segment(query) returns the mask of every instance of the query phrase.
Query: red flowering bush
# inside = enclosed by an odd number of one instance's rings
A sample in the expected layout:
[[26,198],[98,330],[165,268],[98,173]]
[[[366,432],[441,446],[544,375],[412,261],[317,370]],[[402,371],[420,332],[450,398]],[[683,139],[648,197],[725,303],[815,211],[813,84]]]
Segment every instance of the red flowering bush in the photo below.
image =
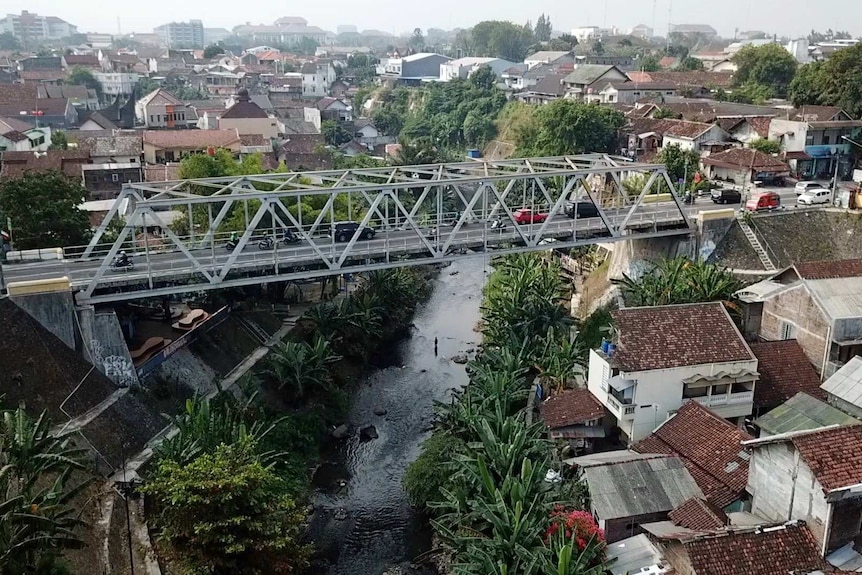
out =
[[592,542],[599,543],[602,548],[604,547],[604,532],[598,526],[591,514],[587,511],[573,510],[567,510],[563,505],[557,505],[550,515],[551,523],[546,531],[545,538],[548,543],[559,533],[567,541],[576,541],[579,550],[583,551]]

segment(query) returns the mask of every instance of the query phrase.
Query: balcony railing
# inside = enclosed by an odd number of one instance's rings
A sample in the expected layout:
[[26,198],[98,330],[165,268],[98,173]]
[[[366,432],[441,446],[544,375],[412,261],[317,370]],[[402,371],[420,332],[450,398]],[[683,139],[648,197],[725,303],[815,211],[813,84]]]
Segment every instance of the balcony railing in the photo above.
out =
[[626,404],[622,402],[609,393],[607,396],[607,403],[610,410],[621,420],[626,420],[633,419],[635,414],[636,406],[631,404]]
[[735,405],[749,403],[753,402],[753,391],[745,392],[690,398],[683,400],[685,402],[694,400],[707,407],[719,407],[729,405]]

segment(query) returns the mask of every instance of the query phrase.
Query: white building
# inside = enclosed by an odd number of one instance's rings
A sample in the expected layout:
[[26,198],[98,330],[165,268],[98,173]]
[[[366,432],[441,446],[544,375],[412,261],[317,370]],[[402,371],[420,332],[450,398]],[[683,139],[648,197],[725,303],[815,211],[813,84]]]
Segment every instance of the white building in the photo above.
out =
[[539,51],[526,57],[524,62],[528,67],[530,69],[545,64],[558,64],[566,62],[574,63],[574,57],[570,51]]
[[304,64],[301,69],[302,77],[302,95],[310,97],[322,97],[328,95],[332,84],[336,79],[336,71],[331,61],[327,59],[320,59],[316,62],[308,62]]
[[203,48],[205,40],[204,35],[204,29],[202,21],[197,19],[186,22],[171,22],[154,28],[153,32],[158,35],[167,47],[192,48]]
[[572,28],[571,35],[574,36],[581,43],[590,41],[601,38],[599,26],[584,26],[580,27]]
[[95,78],[101,85],[103,94],[111,96],[122,95],[131,95],[141,76],[136,73],[95,72],[93,74]]
[[440,81],[448,81],[458,79],[465,79],[480,68],[484,66],[491,68],[495,75],[499,78],[505,70],[515,65],[515,63],[500,58],[480,57],[467,57],[449,61],[440,65]]
[[0,153],[8,151],[39,152],[47,150],[51,144],[51,127],[34,127],[27,123],[14,118],[0,118]]
[[0,33],[9,33],[24,42],[26,47],[27,42],[36,42],[46,40],[57,40],[69,37],[77,33],[77,27],[55,16],[42,16],[25,10],[19,14],[8,14],[0,20]]
[[696,304],[622,309],[612,313],[619,338],[613,351],[590,350],[588,388],[607,409],[621,431],[623,441],[635,442],[648,436],[656,427],[688,401],[697,401],[723,418],[737,418],[751,415],[752,411],[758,361],[721,303]]

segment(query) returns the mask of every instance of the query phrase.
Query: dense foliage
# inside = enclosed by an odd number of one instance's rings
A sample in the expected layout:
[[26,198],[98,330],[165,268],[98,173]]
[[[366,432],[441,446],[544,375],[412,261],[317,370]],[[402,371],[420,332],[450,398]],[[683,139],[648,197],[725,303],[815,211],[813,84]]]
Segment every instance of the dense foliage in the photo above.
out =
[[11,221],[14,247],[18,249],[29,249],[84,245],[90,238],[90,225],[87,215],[78,208],[87,198],[87,192],[80,183],[58,171],[28,172],[18,177],[3,179],[0,183],[0,221]]
[[568,99],[561,99],[535,109],[533,121],[525,124],[516,135],[516,144],[518,156],[555,156],[568,154],[592,152],[615,152],[617,148],[617,132],[625,124],[625,118],[621,113],[611,108],[594,104],[587,104]]
[[734,86],[739,87],[751,85],[764,87],[770,90],[771,96],[785,97],[796,72],[797,66],[796,58],[780,45],[771,43],[760,46],[749,45],[744,47],[731,58],[738,68],[733,77]]
[[621,280],[611,280],[621,287],[627,304],[631,306],[650,306],[721,301],[733,310],[735,307],[735,294],[743,285],[731,273],[722,268],[699,261],[692,261],[684,257],[661,260],[650,269],[636,278],[624,274]]
[[604,538],[592,522],[592,530],[558,529],[562,519],[554,502],[566,501],[576,508],[584,503],[569,483],[548,484],[544,479],[547,471],[556,466],[541,423],[527,423],[528,394],[533,377],[557,357],[570,373],[578,360],[571,350],[579,346],[569,338],[572,319],[561,304],[563,288],[557,266],[535,254],[500,258],[485,290],[483,310],[483,346],[476,360],[467,366],[472,381],[455,395],[450,404],[439,405],[434,434],[426,441],[422,455],[409,468],[404,482],[413,503],[433,514],[432,524],[452,556],[454,573],[469,575],[502,575],[516,573],[527,575],[590,575],[603,573]]
[[781,150],[781,145],[779,141],[762,138],[761,138],[750,141],[749,147],[755,150],[768,154],[778,154]]
[[835,52],[827,61],[807,64],[800,68],[790,87],[790,96],[795,106],[810,105],[820,105],[839,106],[854,118],[862,117],[862,44],[855,45]]
[[72,473],[83,469],[83,452],[73,448],[68,440],[54,437],[50,434],[51,424],[44,413],[37,419],[31,419],[21,407],[17,409],[0,412],[0,509],[0,575],[22,575],[32,573],[49,573],[57,563],[59,555],[65,549],[83,546],[76,529],[83,524],[77,511],[70,505],[70,501],[86,486],[86,482],[73,486]]

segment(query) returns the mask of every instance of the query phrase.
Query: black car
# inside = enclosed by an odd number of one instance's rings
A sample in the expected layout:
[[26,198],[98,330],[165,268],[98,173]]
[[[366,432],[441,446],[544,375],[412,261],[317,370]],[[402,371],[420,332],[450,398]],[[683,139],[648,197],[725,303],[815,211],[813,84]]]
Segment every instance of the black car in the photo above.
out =
[[361,229],[358,239],[363,240],[369,240],[374,238],[376,232],[373,228],[360,226],[362,225],[357,222],[348,221],[346,222],[336,222],[333,228],[333,235],[336,242],[347,242],[352,238],[357,230]]
[[742,197],[739,191],[731,189],[718,189],[711,192],[711,198],[714,203],[719,204],[740,204]]
[[598,217],[599,215],[598,209],[594,203],[590,201],[579,201],[577,202],[572,202],[567,204],[565,208],[565,214],[571,218],[575,218],[576,214],[578,218],[587,218]]

